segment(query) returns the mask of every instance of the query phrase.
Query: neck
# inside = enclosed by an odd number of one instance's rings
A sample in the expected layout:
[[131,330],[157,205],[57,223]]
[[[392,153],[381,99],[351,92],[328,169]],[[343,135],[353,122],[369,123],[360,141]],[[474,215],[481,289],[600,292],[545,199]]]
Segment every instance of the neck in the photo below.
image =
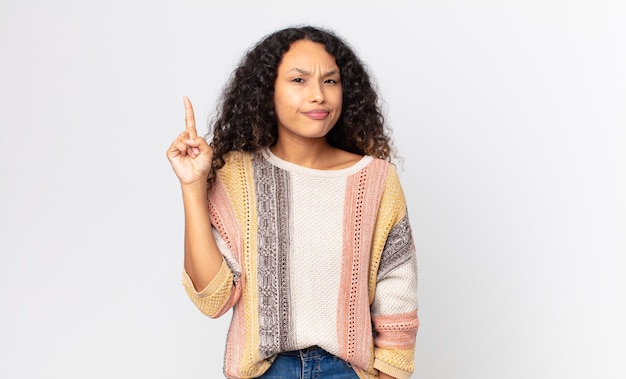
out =
[[296,141],[291,141],[287,142],[283,141],[279,138],[275,145],[270,148],[273,154],[281,159],[304,167],[313,168],[325,168],[328,164],[329,160],[333,157],[336,149],[329,145],[325,138],[318,139],[314,141],[309,140],[304,143]]

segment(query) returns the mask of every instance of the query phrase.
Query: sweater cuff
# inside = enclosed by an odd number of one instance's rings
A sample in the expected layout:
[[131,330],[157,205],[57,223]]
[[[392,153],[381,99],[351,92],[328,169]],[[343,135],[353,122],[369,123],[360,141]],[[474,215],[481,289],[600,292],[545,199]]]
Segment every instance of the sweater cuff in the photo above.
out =
[[412,373],[400,369],[396,367],[392,366],[385,362],[376,358],[374,361],[374,367],[379,371],[396,378],[401,379],[410,379]]
[[232,273],[230,269],[225,260],[223,260],[220,268],[217,274],[212,280],[205,288],[200,291],[196,291],[193,282],[187,273],[183,268],[183,283],[188,290],[196,296],[200,298],[206,298],[210,296],[218,291],[223,287],[223,283],[232,280]]

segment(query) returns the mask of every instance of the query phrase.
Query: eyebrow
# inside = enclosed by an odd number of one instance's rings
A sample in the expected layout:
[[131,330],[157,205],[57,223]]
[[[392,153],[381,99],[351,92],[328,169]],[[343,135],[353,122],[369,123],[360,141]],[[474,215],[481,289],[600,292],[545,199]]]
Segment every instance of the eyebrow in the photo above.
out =
[[[288,74],[294,72],[296,72],[303,75],[310,74],[310,71],[305,70],[297,67],[294,67],[285,72]],[[339,70],[337,69],[333,69],[323,74],[322,76],[325,77],[334,75],[339,74]]]

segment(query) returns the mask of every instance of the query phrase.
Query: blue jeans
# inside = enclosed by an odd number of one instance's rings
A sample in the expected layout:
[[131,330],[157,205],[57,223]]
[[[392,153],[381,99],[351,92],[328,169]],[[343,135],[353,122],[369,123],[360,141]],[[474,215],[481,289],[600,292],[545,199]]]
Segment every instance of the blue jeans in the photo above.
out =
[[274,361],[269,369],[258,379],[359,379],[353,368],[346,362],[340,358],[320,348],[316,347],[303,350],[292,351],[279,354]]

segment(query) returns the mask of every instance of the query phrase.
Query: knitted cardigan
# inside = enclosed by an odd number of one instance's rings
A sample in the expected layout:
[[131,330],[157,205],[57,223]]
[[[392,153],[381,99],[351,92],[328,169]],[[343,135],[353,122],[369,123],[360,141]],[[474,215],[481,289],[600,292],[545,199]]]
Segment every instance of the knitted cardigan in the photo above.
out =
[[267,149],[260,154],[232,152],[225,156],[226,165],[219,170],[216,182],[209,194],[209,212],[217,242],[224,259],[218,274],[206,288],[196,291],[188,275],[183,271],[183,285],[192,302],[208,317],[220,317],[232,308],[232,319],[228,334],[224,359],[224,375],[232,379],[258,377],[267,370],[278,353],[317,345],[348,362],[362,379],[377,378],[379,370],[397,378],[409,378],[413,370],[415,338],[418,326],[416,291],[417,273],[415,251],[403,192],[394,166],[383,160],[365,156],[355,166],[338,170],[317,170],[301,167],[279,159]]

